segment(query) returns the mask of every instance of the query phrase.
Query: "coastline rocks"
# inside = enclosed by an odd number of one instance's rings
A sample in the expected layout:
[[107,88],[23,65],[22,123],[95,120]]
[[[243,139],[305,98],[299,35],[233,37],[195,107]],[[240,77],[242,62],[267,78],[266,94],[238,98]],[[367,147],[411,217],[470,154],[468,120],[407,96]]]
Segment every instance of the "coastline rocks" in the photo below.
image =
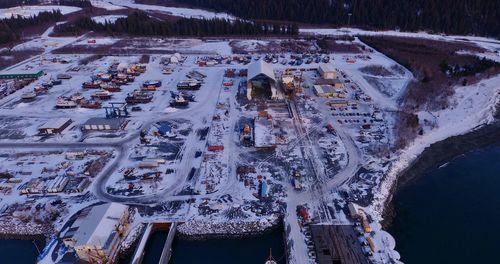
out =
[[30,222],[26,223],[15,223],[15,221],[2,221],[0,224],[0,238],[5,239],[36,239],[42,237],[46,238],[51,236],[54,232],[52,225],[47,224],[43,225],[44,224],[38,224]]
[[280,224],[280,218],[276,217],[252,221],[243,221],[213,222],[202,221],[194,220],[183,223],[178,226],[177,231],[179,236],[186,239],[197,239],[220,238],[236,238],[260,235],[276,227]]

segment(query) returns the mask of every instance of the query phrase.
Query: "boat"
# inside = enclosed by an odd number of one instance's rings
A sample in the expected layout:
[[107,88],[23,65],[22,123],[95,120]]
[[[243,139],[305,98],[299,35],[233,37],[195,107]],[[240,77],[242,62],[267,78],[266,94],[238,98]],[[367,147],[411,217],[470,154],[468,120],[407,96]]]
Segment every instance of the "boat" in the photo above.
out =
[[112,75],[110,74],[102,74],[98,75],[99,79],[104,82],[108,82],[112,80]]
[[177,89],[182,90],[180,89],[189,90],[199,90],[201,86],[201,84],[199,81],[195,80],[187,80],[183,81],[180,81],[177,85]]
[[43,86],[43,87],[48,89],[53,87],[53,86],[52,82],[48,81],[49,82],[43,82],[42,81],[41,86]]
[[46,88],[42,86],[37,86],[34,88],[34,92],[38,95],[45,93],[49,92],[48,91],[48,88]]
[[89,100],[85,99],[80,102],[80,107],[84,108],[97,109],[101,108],[101,101],[99,100]]
[[118,86],[114,84],[108,84],[104,83],[106,84],[101,84],[100,88],[109,92],[120,92],[121,90],[122,89]]
[[90,89],[99,89],[101,85],[102,82],[98,81],[93,81],[91,82],[84,82],[82,85],[83,88]]
[[148,103],[152,101],[153,95],[149,92],[141,90],[136,90],[128,94],[125,100],[128,104],[135,104]]
[[133,82],[135,81],[135,77],[128,75],[127,78],[127,82],[130,82],[128,83]]
[[114,85],[125,85],[129,82],[125,79],[123,79],[117,78],[119,79],[113,79],[112,82]]
[[277,264],[277,263],[274,259],[272,255],[272,250],[270,247],[270,252],[268,260],[264,263],[267,264]]
[[75,108],[77,107],[77,103],[68,99],[69,98],[59,98],[56,103],[56,108],[60,109]]
[[110,99],[112,97],[111,93],[105,90],[98,90],[100,91],[96,91],[95,93],[91,95],[91,98],[95,99],[106,100]]
[[157,87],[152,85],[148,85],[150,86],[145,86],[141,87],[141,90],[146,91],[156,91]]
[[182,107],[187,106],[189,105],[189,101],[185,100],[182,96],[178,96],[170,102],[170,106],[175,107]]
[[22,94],[21,98],[24,100],[32,100],[38,95],[34,92],[28,92],[23,94]]
[[79,93],[76,93],[72,95],[70,99],[75,102],[78,103],[85,98]]
[[151,81],[146,81],[143,83],[143,87],[148,87],[153,86],[157,88],[161,87],[162,83],[161,81],[157,80],[153,80]]
[[170,91],[172,99],[174,99],[178,96],[180,96],[184,98],[184,99],[188,101],[193,102],[195,101],[195,97],[194,95],[181,92],[177,93]]
[[63,73],[59,74],[56,76],[56,78],[61,80],[64,79],[71,79],[72,77],[71,75]]
[[50,82],[54,85],[58,85],[62,84],[62,80],[58,79],[51,79]]
[[166,75],[169,75],[173,73],[173,70],[170,68],[165,68],[167,69],[163,69],[162,73]]

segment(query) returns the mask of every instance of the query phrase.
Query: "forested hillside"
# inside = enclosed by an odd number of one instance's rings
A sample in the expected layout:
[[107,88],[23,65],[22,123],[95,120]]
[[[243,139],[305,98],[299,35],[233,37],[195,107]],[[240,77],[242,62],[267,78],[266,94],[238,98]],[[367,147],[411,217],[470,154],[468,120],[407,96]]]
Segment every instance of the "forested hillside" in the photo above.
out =
[[38,15],[26,18],[22,17],[13,17],[6,19],[0,19],[0,44],[2,44],[17,40],[19,41],[22,30],[29,27],[42,25],[46,23],[51,23],[55,22],[60,21],[63,16],[59,10],[55,10],[51,12],[40,12]]
[[265,35],[269,34],[276,35],[294,35],[298,34],[298,27],[294,24],[281,25],[276,24],[253,23],[246,21],[239,20],[231,21],[220,19],[204,19],[182,18],[174,22],[162,21],[152,18],[145,13],[141,12],[135,12],[125,18],[119,18],[113,23],[98,23],[87,17],[83,17],[75,21],[62,24],[55,26],[54,32],[58,34],[72,34],[79,35],[85,32],[90,31],[106,33],[111,35],[115,34],[125,34],[145,36],[210,36],[233,35]]
[[354,26],[381,29],[399,29],[407,31],[426,30],[456,34],[471,34],[500,37],[500,0],[495,0],[176,0],[180,2],[231,13],[242,18],[282,20],[321,24],[329,24],[335,26],[344,26],[349,24],[349,15],[351,13],[350,24]]

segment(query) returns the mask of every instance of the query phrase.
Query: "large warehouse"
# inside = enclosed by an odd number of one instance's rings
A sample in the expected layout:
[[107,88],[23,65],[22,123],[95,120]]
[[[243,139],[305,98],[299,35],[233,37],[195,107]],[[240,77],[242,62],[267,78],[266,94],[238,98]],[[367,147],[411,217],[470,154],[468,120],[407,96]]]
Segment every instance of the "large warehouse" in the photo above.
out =
[[63,239],[65,245],[74,250],[80,259],[90,263],[113,263],[116,258],[122,235],[125,233],[128,219],[128,206],[116,203],[107,203],[85,209],[69,229],[66,233]]
[[264,60],[260,60],[254,62],[250,64],[248,68],[247,81],[247,97],[250,101],[254,94],[269,94],[270,90],[270,96],[273,100],[278,98],[276,87],[276,79],[272,65],[263,61]]

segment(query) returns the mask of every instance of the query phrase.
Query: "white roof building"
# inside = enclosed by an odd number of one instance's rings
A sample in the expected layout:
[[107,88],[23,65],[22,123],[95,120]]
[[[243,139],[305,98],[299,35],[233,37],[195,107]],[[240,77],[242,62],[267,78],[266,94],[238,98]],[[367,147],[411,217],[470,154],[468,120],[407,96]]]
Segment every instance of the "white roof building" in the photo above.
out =
[[39,132],[42,134],[51,134],[60,133],[72,123],[72,120],[69,118],[59,118],[55,119],[52,119],[46,122],[45,124],[38,128]]
[[267,63],[262,60],[254,62],[250,64],[248,68],[247,79],[247,97],[250,101],[252,98],[252,88],[255,86],[252,84],[261,82],[262,83],[266,82],[268,83],[272,93],[271,98],[274,99],[278,98],[277,90],[275,86],[276,80],[272,64]]
[[66,233],[64,241],[66,245],[75,249],[78,256],[82,259],[90,262],[97,259],[114,259],[118,251],[118,247],[121,237],[119,232],[124,232],[125,223],[128,218],[128,206],[117,203],[108,203],[92,207],[88,212],[82,213],[78,219],[73,224],[71,229]]
[[276,80],[274,72],[273,67],[271,64],[267,63],[262,60],[261,60],[253,62],[249,65],[247,78],[249,81],[260,75],[262,75],[269,78],[270,79],[275,82]]
[[329,64],[323,63],[319,65],[319,69],[318,70],[322,78],[327,79],[333,79],[337,78],[337,73],[335,69],[332,64]]

